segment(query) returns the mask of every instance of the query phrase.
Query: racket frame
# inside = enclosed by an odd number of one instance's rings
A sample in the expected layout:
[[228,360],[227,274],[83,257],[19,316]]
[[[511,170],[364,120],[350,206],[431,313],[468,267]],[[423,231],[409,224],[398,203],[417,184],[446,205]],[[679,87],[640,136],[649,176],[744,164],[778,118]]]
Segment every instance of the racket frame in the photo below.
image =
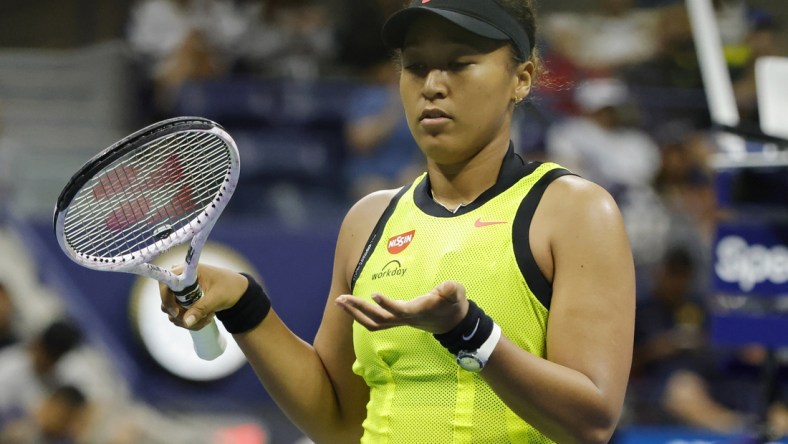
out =
[[[217,123],[201,117],[183,116],[158,122],[135,132],[113,144],[92,158],[73,175],[58,197],[53,219],[54,231],[60,247],[68,257],[81,266],[100,271],[126,272],[151,278],[166,284],[176,295],[179,303],[187,308],[203,295],[195,277],[200,254],[210,232],[229,201],[237,185],[240,172],[240,160],[237,147],[231,136]],[[111,258],[98,257],[76,251],[66,240],[65,224],[70,204],[84,186],[120,158],[163,137],[182,132],[199,132],[210,133],[221,139],[228,148],[230,164],[222,185],[205,208],[199,211],[192,220],[160,239],[138,251]],[[213,359],[224,350],[223,338],[218,336],[218,330],[213,320],[205,329],[191,332],[195,340],[195,350],[205,359]],[[155,258],[169,249],[188,242],[190,246],[184,261],[182,273],[178,275],[169,270],[152,263]],[[218,347],[201,345],[207,338],[197,338],[202,335],[215,338],[219,341]]]

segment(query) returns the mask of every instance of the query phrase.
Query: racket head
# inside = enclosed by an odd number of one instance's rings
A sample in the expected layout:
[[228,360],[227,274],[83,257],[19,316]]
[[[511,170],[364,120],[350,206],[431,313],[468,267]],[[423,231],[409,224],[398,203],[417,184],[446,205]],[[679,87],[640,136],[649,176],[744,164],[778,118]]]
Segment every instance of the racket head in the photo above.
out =
[[167,281],[172,275],[148,263],[158,255],[174,246],[198,239],[200,246],[230,199],[236,187],[240,170],[240,163],[237,146],[231,136],[217,123],[201,117],[184,116],[154,123],[122,139],[96,155],[74,174],[60,194],[54,211],[53,226],[60,246],[67,256],[80,265],[96,270],[134,272]]

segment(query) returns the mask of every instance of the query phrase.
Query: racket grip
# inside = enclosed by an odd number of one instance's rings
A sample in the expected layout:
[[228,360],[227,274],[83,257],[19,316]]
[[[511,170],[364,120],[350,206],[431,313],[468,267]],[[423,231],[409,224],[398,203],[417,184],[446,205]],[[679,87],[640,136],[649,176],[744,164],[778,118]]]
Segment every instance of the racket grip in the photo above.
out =
[[[195,352],[202,360],[213,360],[222,355],[226,348],[227,343],[226,339],[219,330],[215,319],[211,319],[210,323],[198,330],[190,330]],[[185,308],[189,307],[202,297],[203,293],[199,284],[196,280],[195,283],[187,287],[180,291],[174,291],[176,299],[181,306]]]
[[218,329],[215,319],[212,319],[210,323],[201,329],[196,331],[190,330],[193,342],[194,349],[199,358],[205,360],[213,360],[222,355],[226,348],[227,343],[225,338]]

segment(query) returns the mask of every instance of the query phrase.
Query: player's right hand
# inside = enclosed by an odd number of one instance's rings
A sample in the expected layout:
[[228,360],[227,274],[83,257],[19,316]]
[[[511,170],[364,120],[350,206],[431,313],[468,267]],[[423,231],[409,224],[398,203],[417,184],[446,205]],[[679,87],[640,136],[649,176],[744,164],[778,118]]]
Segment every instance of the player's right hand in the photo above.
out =
[[[235,305],[248,287],[248,281],[246,277],[235,271],[210,265],[200,264],[197,270],[198,281],[203,291],[203,296],[187,309],[179,305],[171,289],[162,283],[159,284],[162,311],[168,315],[171,322],[176,325],[192,330],[199,330],[211,321],[215,312],[227,309]],[[173,273],[178,274],[182,273],[182,266],[172,268]]]

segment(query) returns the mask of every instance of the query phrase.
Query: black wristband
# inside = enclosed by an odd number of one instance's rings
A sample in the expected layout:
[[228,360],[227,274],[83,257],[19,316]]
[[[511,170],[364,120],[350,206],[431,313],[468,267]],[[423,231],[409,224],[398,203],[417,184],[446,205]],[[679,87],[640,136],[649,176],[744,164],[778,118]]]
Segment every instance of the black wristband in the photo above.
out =
[[470,351],[479,349],[489,337],[493,330],[494,321],[473,301],[469,300],[469,304],[468,311],[464,319],[455,327],[451,330],[445,333],[433,335],[439,342],[453,354],[456,355],[462,350]]
[[240,273],[248,279],[248,286],[246,290],[233,307],[223,310],[217,311],[216,316],[222,323],[228,332],[232,334],[244,333],[254,328],[262,322],[270,311],[271,303],[269,298],[259,283],[251,276],[245,273]]

